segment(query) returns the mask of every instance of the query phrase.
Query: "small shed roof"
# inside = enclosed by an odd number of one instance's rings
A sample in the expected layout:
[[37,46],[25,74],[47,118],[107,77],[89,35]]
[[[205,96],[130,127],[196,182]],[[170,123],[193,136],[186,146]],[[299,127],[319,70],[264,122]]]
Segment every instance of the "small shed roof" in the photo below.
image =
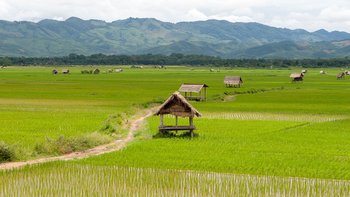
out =
[[225,84],[239,84],[243,82],[242,78],[239,76],[225,76],[224,81]]
[[200,117],[201,115],[201,113],[194,108],[179,92],[174,92],[160,107],[156,112],[155,115],[166,114],[171,114],[176,116],[189,117],[193,117],[195,116]]
[[193,92],[197,93],[200,92],[203,87],[209,87],[208,85],[204,84],[182,84],[179,89],[179,92]]
[[290,78],[301,78],[305,75],[302,73],[292,73],[290,76]]

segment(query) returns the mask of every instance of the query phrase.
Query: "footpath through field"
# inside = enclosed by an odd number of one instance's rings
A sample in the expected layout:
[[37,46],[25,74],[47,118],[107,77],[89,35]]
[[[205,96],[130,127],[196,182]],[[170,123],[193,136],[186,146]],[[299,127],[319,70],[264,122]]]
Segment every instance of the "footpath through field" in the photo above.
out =
[[48,157],[31,160],[15,162],[11,162],[0,164],[0,170],[19,168],[27,165],[31,165],[44,163],[54,161],[64,161],[76,159],[81,159],[93,156],[95,156],[111,152],[120,150],[126,146],[128,142],[132,141],[134,138],[134,133],[139,129],[146,118],[150,117],[153,113],[155,108],[145,110],[140,116],[135,115],[131,120],[129,124],[129,129],[127,137],[123,139],[116,140],[108,144],[101,145],[87,150],[76,152],[54,157]]

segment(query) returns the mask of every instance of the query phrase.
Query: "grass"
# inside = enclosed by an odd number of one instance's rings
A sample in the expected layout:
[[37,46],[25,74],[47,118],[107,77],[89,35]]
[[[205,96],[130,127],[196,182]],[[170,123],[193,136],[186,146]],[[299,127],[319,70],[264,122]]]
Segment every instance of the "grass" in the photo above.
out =
[[[314,194],[318,196],[323,191],[326,196],[336,190],[341,197],[349,191],[348,181],[335,181],[327,179],[349,180],[350,138],[350,107],[347,102],[350,95],[350,79],[340,80],[334,79],[339,69],[309,69],[303,83],[291,83],[288,75],[301,69],[286,70],[238,69],[222,69],[218,72],[210,72],[208,68],[175,67],[166,69],[129,69],[125,67],[123,72],[119,73],[92,75],[82,75],[79,71],[86,68],[78,67],[70,67],[71,75],[51,75],[51,67],[12,67],[1,71],[0,92],[0,139],[9,147],[15,147],[22,152],[34,153],[38,144],[53,148],[44,155],[64,153],[52,145],[73,144],[72,139],[88,136],[95,132],[108,136],[112,135],[116,125],[141,106],[146,107],[154,102],[158,103],[164,100],[183,83],[187,82],[208,84],[208,101],[192,103],[204,116],[195,120],[198,135],[195,139],[181,138],[151,138],[157,133],[158,117],[149,118],[146,127],[136,134],[137,139],[121,151],[82,160],[58,164],[48,164],[1,174],[0,191],[10,192],[16,190],[12,186],[18,181],[22,183],[33,181],[32,190],[20,189],[28,194],[40,194],[35,192],[50,192],[61,186],[63,178],[68,179],[67,190],[61,189],[63,193],[81,195],[97,191],[97,186],[102,184],[108,194],[122,191],[153,195],[171,194],[178,195],[206,195],[235,194],[250,195],[289,194],[298,196]],[[244,82],[242,89],[224,88],[223,79],[227,75],[241,75]],[[86,190],[78,189],[79,185],[72,184],[76,178],[80,181],[88,169],[89,174],[84,182]],[[152,173],[159,173],[164,184],[156,185],[151,177]],[[165,184],[172,178],[176,179],[169,187]],[[319,70],[327,70],[328,75],[320,75]],[[170,116],[165,119],[169,123],[175,122]],[[219,188],[222,182],[228,189]],[[102,72],[112,67],[101,67]],[[282,177],[307,177],[307,179]],[[30,158],[41,155],[30,154]],[[256,190],[261,193],[248,193]],[[47,145],[47,138],[52,143]],[[142,185],[135,187],[135,182]],[[189,188],[182,183],[189,183]],[[112,179],[109,174],[116,175]],[[124,180],[128,184],[120,184]],[[180,122],[187,123],[187,119]],[[210,192],[204,188],[211,188]]]
[[350,182],[346,181],[319,179],[289,178],[266,176],[240,175],[208,172],[149,169],[129,168],[110,166],[104,167],[85,165],[77,165],[58,163],[54,163],[49,166],[45,165],[40,167],[29,168],[19,171],[17,170],[4,173],[0,173],[0,196],[91,196],[348,196],[350,189]]

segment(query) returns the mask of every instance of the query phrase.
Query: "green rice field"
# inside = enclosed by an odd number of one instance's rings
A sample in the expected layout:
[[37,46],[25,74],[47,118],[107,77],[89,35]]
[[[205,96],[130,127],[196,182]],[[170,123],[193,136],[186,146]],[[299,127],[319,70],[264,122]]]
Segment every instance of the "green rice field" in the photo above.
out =
[[[123,150],[81,160],[49,163],[7,171],[0,171],[0,196],[27,196],[50,195],[93,196],[104,195],[113,196],[122,193],[129,197],[135,194],[142,196],[230,196],[234,195],[255,196],[350,196],[350,76],[338,81],[335,76],[341,69],[309,69],[302,83],[291,83],[289,76],[291,72],[300,72],[301,68],[279,69],[236,69],[220,68],[218,72],[210,72],[210,68],[178,66],[156,69],[149,67],[142,69],[132,69],[126,66],[122,67],[124,71],[119,73],[103,73],[113,66],[100,67],[102,73],[95,75],[84,75],[79,72],[84,67],[69,67],[71,75],[51,75],[52,67],[10,67],[0,70],[0,142],[12,147],[18,152],[16,160],[24,160],[47,156],[36,151],[38,146],[48,141],[63,137],[68,139],[91,135],[98,132],[102,135],[110,135],[102,131],[110,117],[120,117],[125,118],[148,107],[153,103],[159,104],[166,99],[184,83],[204,83],[209,85],[207,102],[190,102],[204,116],[193,119],[197,129],[195,138],[179,137],[163,138],[157,137],[159,118],[155,116],[148,118],[142,129],[135,134],[135,139]],[[244,85],[240,88],[226,88],[223,83],[223,78],[230,75],[243,77]],[[164,120],[169,124],[174,123],[174,117],[168,116]],[[328,71],[326,75],[319,75],[320,70]],[[180,123],[187,123],[188,119],[180,119]]]

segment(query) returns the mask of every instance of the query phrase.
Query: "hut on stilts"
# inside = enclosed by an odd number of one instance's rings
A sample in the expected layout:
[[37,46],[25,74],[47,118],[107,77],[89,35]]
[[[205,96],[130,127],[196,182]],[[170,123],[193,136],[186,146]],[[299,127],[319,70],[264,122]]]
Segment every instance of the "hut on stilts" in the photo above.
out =
[[206,88],[210,86],[206,85],[207,84],[187,84],[185,83],[181,85],[179,89],[179,92],[183,92],[184,93],[184,97],[189,100],[204,101],[206,101],[207,92]]
[[239,87],[237,88],[241,87],[242,83],[243,85],[243,81],[241,77],[239,76],[225,76],[224,81],[225,86],[228,87],[236,87],[234,88]]
[[304,74],[302,73],[292,73],[290,76],[291,79],[292,77],[292,82],[298,82],[303,81]]
[[[189,132],[192,138],[194,134],[192,131],[196,129],[193,123],[193,119],[195,116],[199,117],[202,115],[178,92],[174,92],[160,107],[155,114],[160,116],[160,120],[159,131],[161,133],[166,133],[170,131],[176,131],[182,130],[189,131]],[[173,126],[164,125],[164,115],[168,115],[169,114],[175,116],[175,125]],[[188,117],[189,119],[189,125],[185,125],[185,126],[178,125],[178,119],[179,115],[181,117]]]

